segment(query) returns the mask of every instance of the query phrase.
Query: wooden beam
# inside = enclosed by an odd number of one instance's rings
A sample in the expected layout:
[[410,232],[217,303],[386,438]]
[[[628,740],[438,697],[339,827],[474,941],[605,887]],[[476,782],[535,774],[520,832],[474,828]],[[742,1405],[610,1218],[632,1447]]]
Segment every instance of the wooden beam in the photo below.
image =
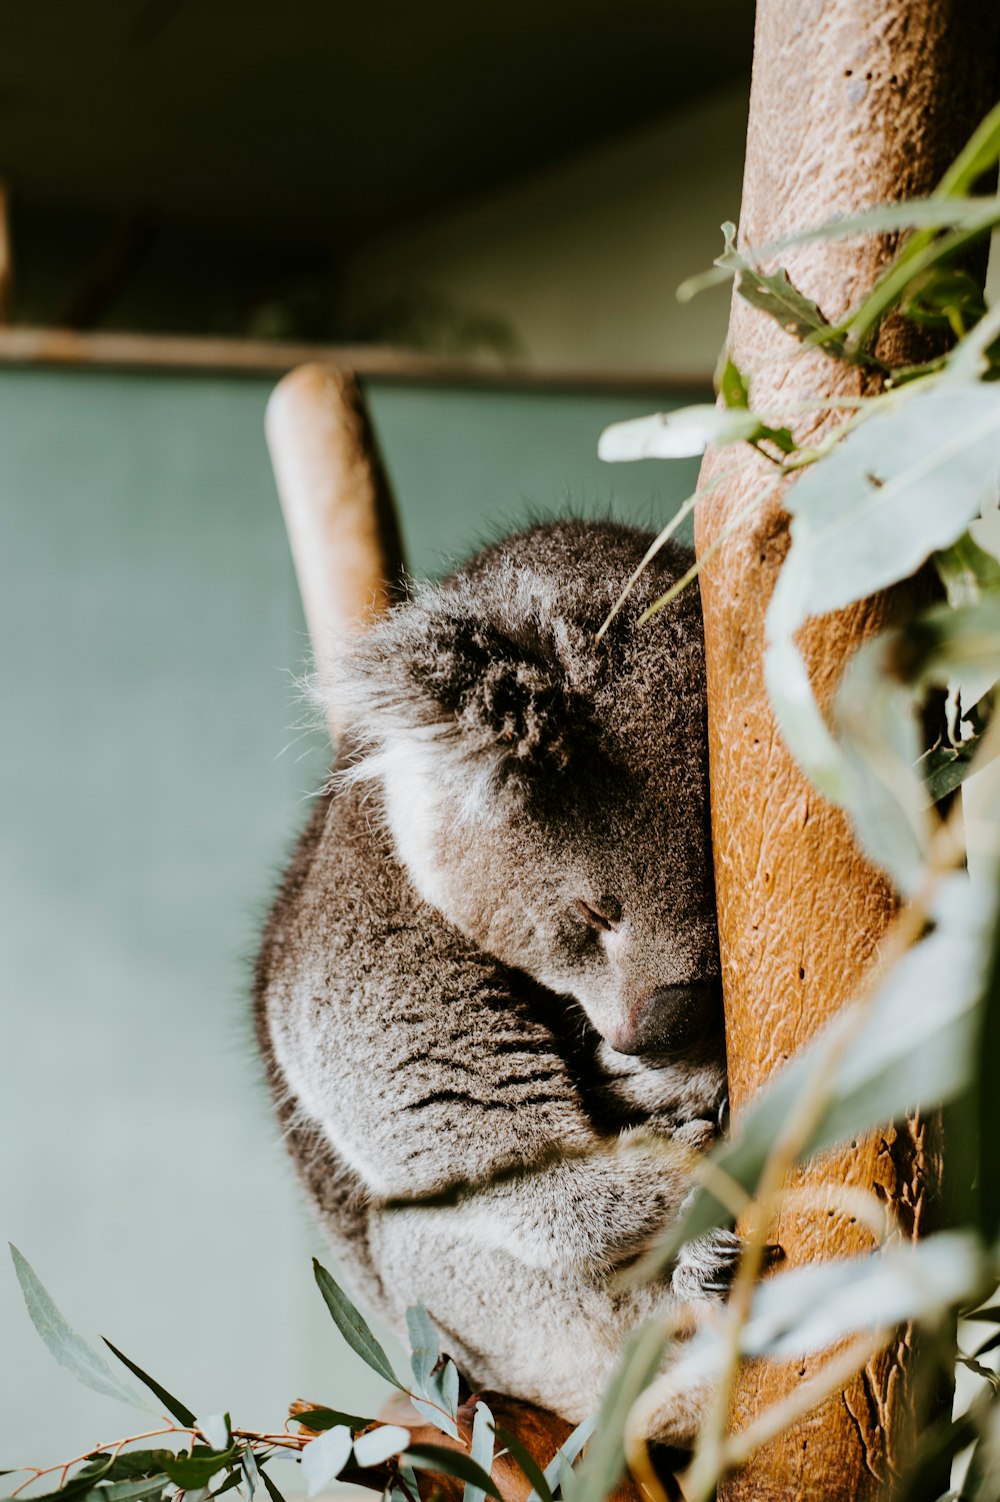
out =
[[88,333],[66,328],[17,326],[0,329],[0,365],[83,366],[281,375],[303,364],[321,362],[349,370],[361,378],[489,388],[618,392],[655,397],[672,393],[684,395],[712,390],[710,370],[628,370],[596,367],[588,369],[532,366],[524,363],[494,364],[441,357],[410,350],[376,345],[321,345],[193,336],[157,336],[138,333]]

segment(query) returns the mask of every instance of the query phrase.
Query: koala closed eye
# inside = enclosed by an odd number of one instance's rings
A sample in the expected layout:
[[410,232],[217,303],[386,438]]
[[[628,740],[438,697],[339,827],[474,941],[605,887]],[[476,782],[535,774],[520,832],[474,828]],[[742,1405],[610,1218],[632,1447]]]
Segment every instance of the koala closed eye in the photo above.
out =
[[610,900],[605,900],[599,907],[582,899],[577,899],[575,903],[576,909],[588,925],[596,930],[611,932],[616,931],[621,921],[621,910],[620,905]]

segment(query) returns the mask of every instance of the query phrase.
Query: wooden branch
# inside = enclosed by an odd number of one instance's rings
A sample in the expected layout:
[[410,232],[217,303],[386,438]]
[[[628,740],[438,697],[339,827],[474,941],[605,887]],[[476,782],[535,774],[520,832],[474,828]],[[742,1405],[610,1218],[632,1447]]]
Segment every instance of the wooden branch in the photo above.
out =
[[[857,991],[895,905],[894,893],[860,855],[844,817],[811,788],[790,758],[771,714],[762,673],[764,614],[787,547],[787,517],[775,499],[735,532],[700,576],[706,624],[713,825],[732,1105],[736,1114],[776,1069]],[[799,0],[759,0],[740,238],[748,246],[882,201],[928,192],[995,97],[1000,11],[977,0],[833,0],[806,11]],[[891,1349],[879,1353],[843,1390],[764,1448],[719,1490],[720,1500],[776,1498],[849,1502],[880,1495],[912,1448],[913,1340],[905,1331]],[[942,1168],[938,1124],[916,1118],[826,1157],[800,1179],[822,1198],[824,1184],[873,1190],[895,1217],[902,1236],[917,1237],[933,1224]],[[801,346],[772,320],[735,296],[729,350],[740,369],[753,376],[753,404],[763,411],[792,409],[798,400],[873,390],[872,377]],[[868,290],[894,249],[890,238],[816,243],[782,257],[794,284],[836,321]],[[849,655],[888,620],[893,600],[881,597],[807,625],[800,638],[818,696],[827,704]],[[867,1250],[871,1235],[850,1215],[788,1210],[772,1233],[791,1265]],[[798,1363],[762,1363],[745,1370],[736,1397],[734,1426],[744,1428],[828,1358]],[[763,467],[711,491],[697,511],[697,544],[702,554],[767,478]],[[892,364],[908,357],[899,325],[886,330],[879,354]],[[723,455],[707,456],[702,480],[730,465]],[[808,427],[814,437],[829,420],[821,417]]]
[[130,369],[172,369],[254,374],[282,374],[308,363],[323,363],[382,381],[494,389],[574,391],[602,393],[623,392],[653,400],[667,393],[689,398],[691,392],[711,392],[711,372],[706,369],[681,370],[561,367],[457,358],[385,345],[328,345],[200,335],[156,335],[133,332],[91,332],[65,328],[19,325],[0,328],[0,365],[91,366]]
[[[292,372],[274,389],[266,413],[266,432],[316,664],[322,676],[328,672],[338,636],[363,628],[373,613],[388,606],[399,590],[403,572],[402,548],[392,496],[358,387],[350,374],[332,367],[311,363]],[[330,731],[335,744],[341,727],[331,712]]]

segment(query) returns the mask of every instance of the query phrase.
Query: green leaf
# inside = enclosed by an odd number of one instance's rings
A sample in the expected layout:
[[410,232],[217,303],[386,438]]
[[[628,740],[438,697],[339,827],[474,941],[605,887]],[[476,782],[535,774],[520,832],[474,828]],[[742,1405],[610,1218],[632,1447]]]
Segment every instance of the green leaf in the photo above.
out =
[[537,1496],[541,1502],[553,1502],[553,1496],[544,1472],[532,1455],[515,1435],[501,1426],[495,1426],[494,1433],[502,1445],[506,1447],[530,1484],[533,1496]]
[[161,1452],[163,1470],[175,1484],[186,1491],[206,1486],[214,1475],[237,1458],[238,1451],[236,1445],[223,1452],[208,1451],[205,1447],[196,1445],[191,1452]]
[[261,1480],[262,1480],[272,1502],[285,1502],[285,1498],[265,1467],[265,1465],[262,1461],[258,1466],[258,1472]]
[[956,542],[991,493],[1000,425],[1000,387],[952,382],[921,391],[868,419],[792,486],[784,501],[792,514],[790,547],[767,612],[765,673],[772,705],[788,747],[819,790],[839,805],[849,802],[852,785],[850,770],[819,712],[794,636],[807,618],[844,607],[911,575],[931,554]]
[[189,1428],[196,1428],[196,1423],[194,1413],[127,1357],[104,1336],[103,1341],[118,1359],[153,1392],[170,1414],[181,1424]]
[[753,1357],[795,1357],[824,1350],[854,1332],[887,1330],[914,1320],[935,1323],[990,1284],[990,1267],[977,1238],[968,1232],[940,1232],[914,1244],[889,1245],[870,1255],[798,1267],[768,1278],[755,1291],[751,1314],[741,1334],[741,1353]]
[[307,1493],[311,1498],[322,1491],[328,1483],[340,1474],[352,1454],[352,1435],[345,1425],[328,1431],[306,1445],[301,1454],[301,1466],[307,1481]]
[[934,239],[929,231],[920,231],[912,236],[845,325],[846,337],[844,352],[850,358],[862,350],[883,318],[905,295],[909,287],[935,267],[948,264],[959,258],[997,223],[997,214],[990,201],[984,199],[978,213],[971,211],[961,219],[960,226]]
[[1000,560],[984,549],[967,532],[953,544],[934,556],[934,562],[945,589],[949,605],[956,608],[975,602],[985,593],[1000,593]]
[[[555,1492],[556,1486],[563,1486],[564,1468],[572,1466],[583,1447],[594,1433],[597,1419],[592,1415],[580,1423],[565,1440],[550,1463],[545,1469],[545,1478],[551,1490]],[[533,1493],[527,1502],[540,1502]],[[563,1498],[568,1502],[564,1487]]]
[[830,353],[840,354],[844,347],[844,334],[830,323],[814,301],[797,290],[782,267],[772,273],[764,273],[745,261],[737,273],[736,290],[743,299],[778,322],[785,332],[800,340],[823,347]]
[[404,1459],[417,1469],[429,1472],[452,1476],[467,1483],[471,1483],[497,1502],[503,1502],[500,1492],[490,1476],[471,1457],[462,1452],[431,1444],[416,1444],[407,1449]]
[[963,1311],[962,1318],[967,1321],[1000,1324],[1000,1305],[994,1305],[979,1309],[975,1309],[970,1312]]
[[100,1355],[69,1324],[50,1296],[31,1266],[15,1246],[10,1243],[10,1251],[28,1314],[36,1330],[54,1358],[85,1385],[102,1394],[116,1398],[133,1406],[150,1410],[150,1405],[132,1388],[117,1377]]
[[147,1478],[120,1482],[100,1488],[99,1495],[107,1502],[145,1502],[146,1499],[160,1496],[166,1486],[170,1483],[170,1479],[166,1473],[162,1471]]
[[722,445],[751,440],[770,433],[755,414],[739,408],[727,409],[705,404],[677,409],[612,424],[602,432],[598,447],[598,457],[607,462],[625,462],[638,460],[688,457],[702,454],[709,444]]
[[[494,1458],[494,1446],[493,1442],[494,1426],[493,1416],[487,1405],[481,1400],[476,1403],[470,1447],[471,1458],[487,1475],[491,1475]],[[485,1502],[485,1495],[481,1488],[467,1481],[463,1493],[463,1502]]]
[[[153,1476],[162,1470],[161,1461],[162,1451],[146,1449],[122,1452],[115,1458],[106,1474],[107,1479],[115,1482],[142,1479]],[[96,1455],[95,1459],[102,1458]]]
[[247,1498],[251,1502],[260,1483],[261,1477],[251,1443],[245,1443],[240,1450],[240,1459],[241,1473],[246,1490]]
[[944,175],[937,191],[938,195],[956,195],[966,193],[995,164],[1000,153],[1000,104],[996,104],[978,126],[969,141]]
[[198,1419],[194,1426],[213,1450],[219,1451],[228,1449],[232,1442],[229,1414],[223,1415],[211,1415],[202,1419]]
[[354,1439],[354,1453],[356,1463],[361,1469],[376,1466],[404,1450],[409,1443],[411,1436],[408,1430],[398,1425],[384,1424]]
[[[84,1502],[85,1497],[97,1502],[102,1496],[102,1492],[95,1487],[92,1478],[79,1481],[71,1477],[65,1485],[57,1489],[31,1495],[30,1502],[71,1502]],[[10,1502],[10,1498],[4,1498],[1,1502]]]
[[211,1493],[212,1498],[218,1497],[231,1490],[236,1488],[245,1482],[245,1477],[241,1462],[240,1468],[234,1468],[229,1474],[222,1484],[213,1489]]
[[297,1412],[292,1416],[294,1421],[313,1431],[322,1432],[340,1426],[346,1426],[355,1433],[365,1428],[375,1421],[373,1419],[344,1413],[338,1410],[323,1407],[302,1412]]
[[439,1340],[437,1332],[422,1302],[408,1308],[406,1312],[407,1327],[411,1351],[411,1367],[419,1391],[427,1396],[427,1386],[439,1356]]
[[369,1367],[401,1391],[408,1391],[396,1376],[384,1351],[362,1316],[328,1271],[314,1258],[313,1264],[315,1279],[330,1312],[346,1342]]
[[749,381],[740,371],[729,355],[725,354],[716,375],[716,389],[728,409],[749,409]]
[[597,1416],[594,1437],[578,1471],[579,1486],[575,1493],[574,1502],[604,1502],[623,1474],[625,1467],[623,1436],[626,1419],[634,1403],[649,1384],[660,1364],[668,1341],[663,1321],[642,1327],[631,1334],[624,1346],[622,1356],[609,1384]]
[[459,1390],[459,1378],[457,1368],[451,1359],[439,1360],[426,1380],[426,1400],[411,1394],[411,1401],[420,1415],[454,1439],[458,1439],[457,1417]]
[[986,304],[982,288],[977,279],[963,269],[949,266],[936,266],[910,282],[900,301],[901,312],[908,319],[924,326],[948,328],[959,338],[985,316]]
[[888,633],[864,644],[849,662],[834,700],[833,719],[837,730],[845,780],[844,805],[849,812],[858,842],[873,861],[890,873],[897,888],[906,895],[915,890],[924,878],[924,862],[932,831],[928,802],[917,765],[921,749],[921,728],[917,719],[914,693],[894,669],[898,639]]
[[769,614],[769,630],[796,629],[806,618],[844,607],[913,574],[934,552],[955,543],[995,490],[995,467],[1000,421],[1000,387],[965,381],[917,391],[895,407],[875,413],[804,474],[788,493],[786,504],[792,515],[792,549],[781,576],[782,598]]

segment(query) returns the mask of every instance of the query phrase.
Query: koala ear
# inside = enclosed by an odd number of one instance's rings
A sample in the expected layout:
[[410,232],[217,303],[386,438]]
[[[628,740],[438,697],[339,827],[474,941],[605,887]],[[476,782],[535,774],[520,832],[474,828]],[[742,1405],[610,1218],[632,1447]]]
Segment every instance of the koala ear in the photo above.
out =
[[333,687],[354,740],[371,748],[375,757],[417,740],[436,743],[447,756],[478,760],[502,779],[544,768],[559,770],[568,764],[573,737],[574,701],[552,632],[547,643],[530,625],[501,623],[462,613],[448,597],[430,596],[386,613],[349,651]]

